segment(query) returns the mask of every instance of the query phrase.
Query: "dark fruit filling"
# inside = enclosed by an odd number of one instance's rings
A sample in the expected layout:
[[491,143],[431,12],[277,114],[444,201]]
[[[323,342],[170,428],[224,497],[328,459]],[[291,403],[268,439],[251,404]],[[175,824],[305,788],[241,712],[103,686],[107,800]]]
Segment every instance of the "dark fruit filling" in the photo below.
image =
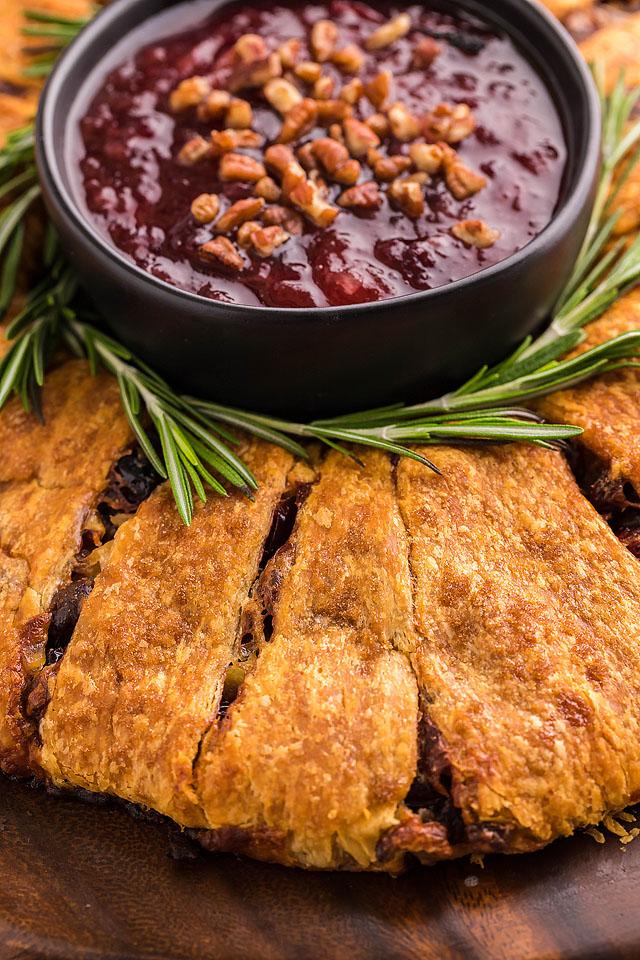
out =
[[381,300],[443,285],[493,265],[523,247],[549,223],[557,204],[567,155],[560,121],[544,82],[507,37],[475,19],[426,10],[421,4],[399,9],[350,0],[320,4],[233,4],[183,32],[195,14],[183,5],[162,18],[162,38],[140,49],[109,75],[81,121],[80,175],[88,210],[110,241],[147,272],[176,286],[219,301],[276,307],[334,306]]

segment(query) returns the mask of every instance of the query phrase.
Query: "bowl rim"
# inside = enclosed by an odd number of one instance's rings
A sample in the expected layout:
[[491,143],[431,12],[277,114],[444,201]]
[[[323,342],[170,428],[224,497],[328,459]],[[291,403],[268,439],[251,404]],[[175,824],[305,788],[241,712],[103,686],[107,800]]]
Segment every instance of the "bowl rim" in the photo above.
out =
[[[580,83],[584,110],[589,126],[583,133],[583,163],[575,170],[558,209],[542,230],[521,248],[493,265],[452,282],[430,289],[368,302],[333,306],[283,307],[220,301],[180,288],[146,271],[108,241],[85,214],[64,182],[57,141],[64,144],[67,132],[59,140],[54,135],[54,119],[56,100],[76,59],[110,26],[134,7],[149,0],[113,0],[93,17],[61,54],[42,91],[38,106],[35,137],[36,159],[39,175],[61,211],[88,242],[97,247],[113,264],[138,281],[150,285],[158,292],[201,308],[208,307],[211,320],[222,310],[237,317],[260,315],[264,320],[295,321],[367,313],[422,301],[426,305],[435,299],[475,285],[480,286],[518,267],[556,243],[571,227],[579,213],[592,198],[595,175],[600,161],[601,137],[601,105],[594,79],[576,44],[562,25],[539,0],[521,0],[532,18],[538,18],[541,27],[551,32],[563,48]],[[460,0],[460,5],[473,13],[479,13],[477,0]],[[177,6],[186,0],[159,0],[157,13],[170,6]],[[571,144],[567,143],[567,168],[571,161]],[[219,0],[217,6],[223,6],[235,0]],[[139,19],[138,26],[155,15]],[[564,123],[561,109],[556,103],[556,108]],[[491,24],[492,17],[490,12],[486,19]],[[542,80],[549,87],[548,77]]]

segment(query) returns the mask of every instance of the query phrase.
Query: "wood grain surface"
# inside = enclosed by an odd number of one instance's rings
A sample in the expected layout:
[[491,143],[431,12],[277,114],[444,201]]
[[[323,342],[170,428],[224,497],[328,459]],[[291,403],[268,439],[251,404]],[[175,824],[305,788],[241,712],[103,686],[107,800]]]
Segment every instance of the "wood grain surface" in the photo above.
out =
[[478,958],[485,960],[603,960],[640,957],[640,912],[637,905],[640,880],[640,841],[623,848],[612,836],[603,847],[584,836],[556,843],[540,854],[486,859],[484,869],[467,861],[416,869],[395,880],[383,875],[311,874],[224,857],[207,857],[172,833],[165,824],[133,819],[125,809],[109,804],[89,805],[71,797],[50,796],[24,784],[0,782],[0,960],[229,960],[362,960]]

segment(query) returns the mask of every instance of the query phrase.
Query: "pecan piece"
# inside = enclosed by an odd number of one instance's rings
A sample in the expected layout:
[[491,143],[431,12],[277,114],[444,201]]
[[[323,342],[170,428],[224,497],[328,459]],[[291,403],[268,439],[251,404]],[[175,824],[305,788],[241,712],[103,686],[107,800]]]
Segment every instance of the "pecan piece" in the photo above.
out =
[[227,238],[221,236],[213,239],[200,246],[200,253],[207,259],[215,260],[219,262],[223,265],[235,271],[241,271],[245,264],[242,255],[234,243]]
[[225,124],[227,128],[243,130],[251,127],[253,120],[253,113],[252,108],[249,102],[243,99],[233,98],[230,103],[227,110],[225,120]]
[[391,95],[392,85],[392,75],[387,69],[379,73],[374,79],[365,84],[364,89],[364,93],[376,110],[381,110]]
[[435,142],[441,141],[450,144],[458,144],[473,132],[476,126],[475,118],[470,108],[466,103],[454,105],[446,103],[440,103],[433,111],[425,116],[422,121],[422,130],[427,140]]
[[328,137],[323,137],[313,142],[312,147],[313,154],[322,165],[332,180],[347,185],[355,184],[360,174],[360,164],[350,158],[349,153],[345,145]]
[[220,131],[211,131],[211,145],[214,156],[220,156],[228,152],[241,148],[255,149],[261,146],[263,142],[261,135],[251,130],[242,130],[227,129]]
[[177,156],[177,162],[183,166],[192,166],[212,154],[211,145],[202,137],[197,135],[186,142],[180,150]]
[[298,89],[289,81],[283,78],[277,78],[268,82],[265,86],[263,91],[266,98],[272,107],[284,116],[286,116],[292,108],[301,102],[303,98]]
[[431,175],[437,173],[441,169],[446,150],[442,144],[435,144],[418,143],[410,145],[409,154],[414,165],[419,171],[423,171]]
[[253,248],[259,257],[265,258],[273,255],[274,251],[288,240],[290,235],[279,224],[257,229],[251,233],[250,241]]
[[315,101],[317,113],[317,120],[319,124],[325,126],[331,123],[341,121],[351,114],[352,110],[349,104],[342,100],[328,99],[330,100],[319,100]]
[[441,53],[442,47],[433,37],[423,36],[418,41],[414,49],[412,61],[414,67],[419,68],[428,68]]
[[364,84],[359,78],[355,78],[345,85],[340,92],[340,99],[344,100],[347,104],[355,105],[363,95],[364,91]]
[[377,179],[386,182],[391,181],[410,168],[411,164],[410,158],[400,155],[394,155],[390,157],[383,157],[375,161],[373,165],[374,173]]
[[371,211],[379,208],[382,203],[382,197],[378,185],[375,181],[368,181],[345,190],[340,196],[337,201],[340,206],[347,208],[353,208]]
[[420,124],[418,120],[408,109],[402,102],[395,102],[389,109],[387,114],[393,136],[398,140],[405,143],[415,139],[420,134]]
[[456,200],[464,200],[476,194],[486,186],[486,178],[465,165],[455,152],[452,150],[444,155],[443,162],[443,168],[445,180],[447,187]]
[[283,227],[289,234],[297,236],[303,234],[304,224],[303,218],[298,212],[287,207],[279,205],[272,205],[265,209],[262,219],[266,225],[275,225]]
[[215,225],[217,233],[226,233],[245,222],[253,219],[261,212],[265,205],[264,199],[259,197],[253,197],[240,200],[235,203],[220,217]]
[[485,249],[494,245],[501,236],[500,231],[491,227],[484,221],[480,219],[469,219],[456,223],[451,229],[452,235],[466,244],[480,249]]
[[312,28],[310,40],[311,49],[316,60],[321,63],[329,60],[334,52],[338,39],[338,30],[336,26],[332,21],[326,20],[319,20]]
[[289,143],[303,136],[311,130],[316,124],[318,117],[318,106],[316,101],[309,98],[305,98],[291,109],[285,117],[278,141],[283,144]]
[[366,125],[370,127],[373,132],[382,139],[389,134],[390,126],[388,119],[383,113],[377,113],[372,115],[365,121]]
[[198,118],[204,121],[217,119],[224,114],[230,104],[231,98],[230,94],[225,90],[213,89],[198,106],[197,111]]
[[301,50],[302,45],[300,39],[289,39],[279,47],[278,52],[283,68],[287,70],[293,69],[297,63]]
[[271,79],[280,76],[282,72],[282,64],[278,53],[269,53],[267,46],[263,38],[254,34],[246,34],[238,39],[233,49],[234,68],[229,81],[229,89],[233,92],[246,88],[262,86]]
[[291,203],[295,206],[313,223],[317,226],[323,228],[330,226],[339,214],[338,208],[334,207],[323,198],[320,189],[317,184],[310,180],[305,179],[298,182],[290,192],[289,197]]
[[266,170],[264,166],[261,162],[243,154],[230,152],[224,153],[220,161],[219,172],[221,180],[228,182],[251,182],[256,183],[266,176]]
[[280,188],[272,178],[266,175],[256,182],[254,193],[258,196],[263,198],[268,201],[272,202],[279,201],[281,194]]
[[333,139],[337,140],[342,143],[344,143],[344,134],[342,126],[338,123],[332,123],[329,128],[329,136]]
[[322,74],[322,68],[320,64],[313,61],[303,61],[295,67],[294,72],[296,76],[305,83],[310,85],[316,83],[320,78]]
[[172,111],[179,112],[198,105],[207,95],[211,89],[211,84],[207,78],[200,76],[193,76],[180,82],[176,88],[170,93],[169,104]]
[[334,91],[335,83],[333,77],[326,75],[320,77],[314,85],[312,93],[315,100],[327,100],[331,98]]
[[220,207],[220,201],[218,195],[203,193],[194,199],[191,205],[191,212],[194,218],[199,222],[204,224],[213,221],[218,214]]
[[425,200],[422,185],[411,178],[403,179],[397,178],[390,186],[388,192],[389,198],[409,217],[413,219],[417,219],[424,213],[425,207]]
[[364,66],[365,56],[363,52],[357,45],[352,43],[334,52],[331,58],[332,62],[341,72],[352,75],[358,74]]
[[411,16],[407,13],[401,13],[376,29],[367,39],[365,43],[367,50],[372,51],[378,50],[390,45],[408,34],[411,28]]
[[259,221],[249,220],[239,226],[237,236],[237,241],[240,246],[245,249],[251,246],[252,242],[251,238],[253,233],[261,228],[263,226]]
[[344,122],[344,130],[346,145],[351,155],[357,158],[361,158],[366,157],[369,149],[378,147],[380,144],[380,139],[377,135],[369,126],[353,117],[347,117]]
[[298,148],[296,152],[299,161],[304,169],[308,172],[316,168],[317,164],[312,140]]

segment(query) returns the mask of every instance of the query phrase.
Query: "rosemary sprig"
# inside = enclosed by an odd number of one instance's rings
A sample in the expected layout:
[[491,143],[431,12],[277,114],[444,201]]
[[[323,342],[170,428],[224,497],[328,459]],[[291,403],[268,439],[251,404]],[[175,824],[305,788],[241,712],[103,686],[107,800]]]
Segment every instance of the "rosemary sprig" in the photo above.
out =
[[[619,215],[611,212],[611,204],[640,155],[640,123],[629,125],[630,115],[640,96],[640,88],[627,93],[623,76],[609,97],[601,93],[603,110],[603,158],[599,188],[587,235],[571,278],[558,303],[550,326],[538,339],[527,338],[514,354],[492,368],[484,367],[456,391],[422,404],[391,406],[304,425],[175,394],[168,384],[122,345],[101,331],[81,303],[74,274],[57,251],[54,233],[48,228],[43,253],[47,276],[30,292],[25,305],[6,331],[11,345],[0,363],[0,407],[15,392],[25,407],[39,412],[38,399],[49,357],[61,339],[77,354],[87,358],[94,373],[100,365],[117,379],[124,411],[140,445],[159,474],[169,480],[182,519],[191,522],[195,496],[206,500],[206,487],[226,496],[225,482],[251,496],[257,481],[232,448],[236,441],[228,427],[239,429],[281,446],[304,458],[302,441],[314,439],[357,459],[353,446],[367,446],[416,460],[437,471],[437,466],[409,445],[520,441],[551,448],[581,433],[580,427],[544,423],[521,403],[624,366],[640,366],[640,331],[624,334],[570,359],[561,359],[584,339],[583,328],[640,278],[640,238],[625,250],[623,242],[609,244]],[[33,155],[33,129],[28,127],[14,133],[0,152],[0,200],[7,202],[0,215],[0,310],[6,310],[14,295],[24,239],[24,216],[39,193]],[[26,34],[48,40],[44,54],[39,52],[33,70],[46,74],[57,52],[68,43],[84,23],[30,11]],[[595,71],[602,92],[601,72]]]

